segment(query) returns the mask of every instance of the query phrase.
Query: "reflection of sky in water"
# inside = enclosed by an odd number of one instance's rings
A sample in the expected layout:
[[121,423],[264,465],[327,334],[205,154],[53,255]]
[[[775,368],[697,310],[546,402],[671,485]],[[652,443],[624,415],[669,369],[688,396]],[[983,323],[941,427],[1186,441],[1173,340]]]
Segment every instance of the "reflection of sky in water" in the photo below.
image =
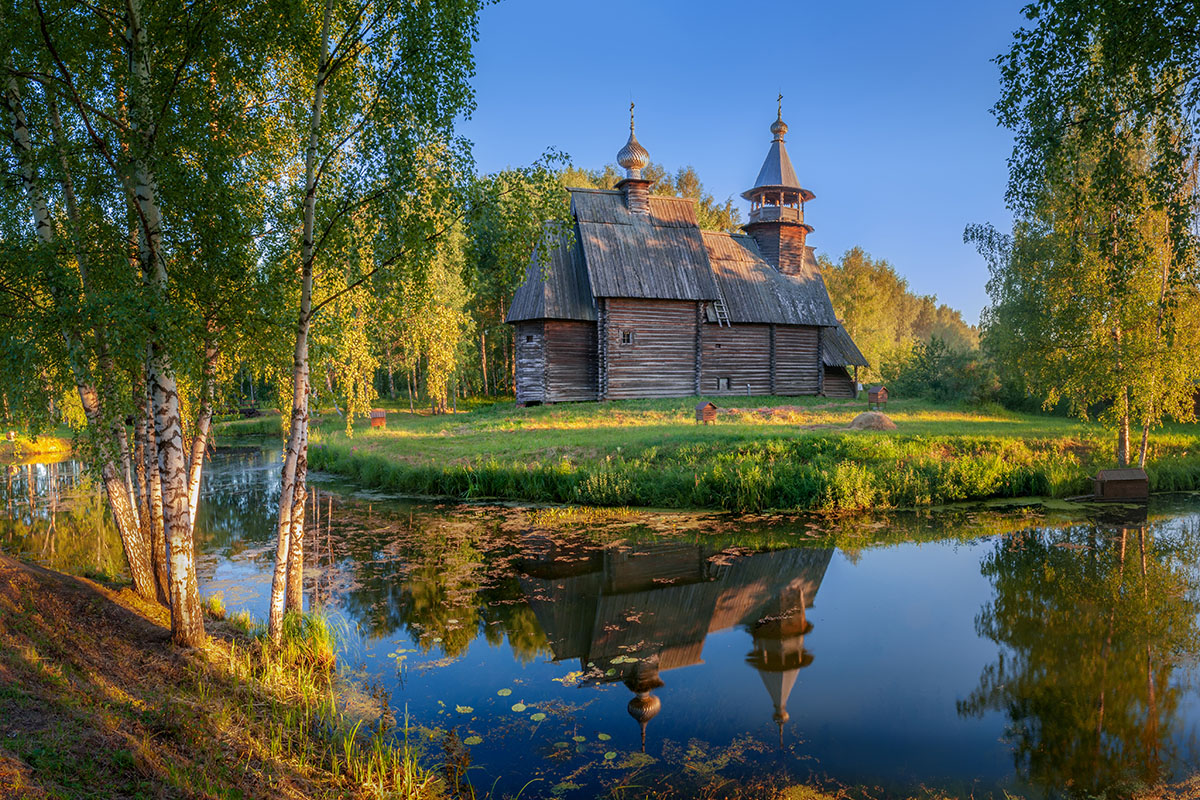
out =
[[[1126,532],[1125,562],[1120,561],[1116,527],[1079,526],[1034,533],[1030,559],[1019,546],[1021,535],[889,544],[854,551],[796,547],[806,527],[773,532],[767,547],[754,530],[715,538],[626,537],[622,546],[597,546],[582,535],[549,534],[519,515],[334,494],[333,527],[309,544],[308,601],[316,594],[331,599],[332,616],[352,630],[346,659],[391,693],[391,703],[401,721],[406,707],[417,724],[454,729],[471,747],[471,780],[482,791],[515,793],[532,776],[542,778],[523,797],[549,796],[568,775],[588,797],[634,776],[651,782],[654,768],[682,779],[709,771],[735,780],[771,775],[799,781],[815,776],[912,792],[920,784],[985,795],[1002,789],[1035,795],[1078,776],[1081,786],[1094,777],[1072,759],[1086,749],[1091,724],[1086,707],[1076,722],[1059,718],[1044,702],[1074,703],[1082,708],[1101,690],[1109,706],[1107,741],[1128,748],[1121,757],[1134,767],[1151,756],[1136,749],[1146,726],[1145,667],[1137,660],[1149,645],[1156,655],[1154,698],[1163,722],[1155,744],[1166,777],[1185,777],[1195,766],[1196,497],[1155,501],[1175,520],[1157,514],[1149,529],[1149,588],[1163,584],[1162,598],[1139,584],[1138,525]],[[203,511],[197,525],[202,595],[221,593],[229,610],[265,617],[276,501],[276,461],[259,453],[220,454],[208,473]],[[1056,636],[1080,635],[1080,652],[1099,652],[1112,664],[1110,684],[1086,672],[1096,661],[1054,661],[1056,648],[1029,636],[1021,608],[1044,603]],[[1032,740],[1036,753],[1021,752],[1019,728],[1024,719],[1066,725],[1063,745]],[[1024,663],[972,716],[958,705],[981,691],[981,675]],[[1126,616],[1180,617],[1147,640]],[[649,776],[632,771],[643,745],[635,712],[646,718],[646,753],[658,761]],[[925,531],[940,522],[897,516],[891,528]],[[993,614],[1001,643],[980,634],[980,619]],[[1051,677],[1030,689],[1023,682],[1039,672]],[[1170,646],[1188,653],[1164,667]]]

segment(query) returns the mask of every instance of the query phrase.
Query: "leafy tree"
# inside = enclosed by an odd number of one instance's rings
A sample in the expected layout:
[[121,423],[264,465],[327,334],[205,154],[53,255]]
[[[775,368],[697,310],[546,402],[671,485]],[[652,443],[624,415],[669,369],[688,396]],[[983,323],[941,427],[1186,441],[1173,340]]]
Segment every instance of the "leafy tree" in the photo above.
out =
[[870,364],[865,374],[869,379],[882,377],[885,364],[905,362],[915,344],[932,342],[935,337],[949,350],[962,354],[978,347],[978,332],[964,322],[960,312],[937,302],[936,297],[916,295],[909,289],[908,284],[887,261],[874,259],[859,246],[845,253],[836,264],[823,255],[818,259],[834,308],[843,324]]
[[1125,0],[1106,2],[1100,10],[1074,0],[1044,0],[1025,8],[1030,25],[1016,32],[1010,52],[998,58],[1004,87],[994,113],[1016,136],[1007,198],[1017,220],[1010,238],[985,227],[968,227],[966,237],[976,242],[991,264],[989,339],[1019,371],[1027,386],[1050,405],[1061,400],[1083,418],[1095,411],[1117,431],[1116,460],[1123,465],[1132,460],[1131,424],[1140,423],[1143,437],[1137,463],[1145,464],[1149,431],[1167,417],[1190,418],[1190,399],[1200,372],[1196,335],[1200,280],[1196,259],[1196,137],[1190,119],[1197,102],[1197,9],[1189,5],[1162,7]]

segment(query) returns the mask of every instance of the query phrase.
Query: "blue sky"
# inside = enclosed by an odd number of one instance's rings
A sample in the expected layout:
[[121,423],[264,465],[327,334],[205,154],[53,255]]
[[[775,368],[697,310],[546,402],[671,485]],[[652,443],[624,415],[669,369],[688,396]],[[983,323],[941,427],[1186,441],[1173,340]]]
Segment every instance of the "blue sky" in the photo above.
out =
[[738,194],[750,186],[768,149],[777,93],[783,92],[788,149],[802,184],[816,193],[805,214],[815,229],[808,242],[835,259],[855,244],[892,263],[918,293],[935,294],[974,323],[986,301],[986,265],[961,236],[966,223],[988,221],[1004,229],[1011,221],[1003,200],[1012,140],[988,112],[999,93],[998,70],[990,59],[1005,49],[1021,21],[1022,0],[919,2],[750,3],[506,0],[483,10],[478,48],[477,110],[461,131],[474,142],[478,169],[490,171],[535,160],[548,146],[567,152],[578,166],[591,168],[611,162],[627,137],[629,100],[637,102],[637,135],[654,159],[671,169],[692,164],[708,190],[721,200],[732,195],[746,217],[747,207]]

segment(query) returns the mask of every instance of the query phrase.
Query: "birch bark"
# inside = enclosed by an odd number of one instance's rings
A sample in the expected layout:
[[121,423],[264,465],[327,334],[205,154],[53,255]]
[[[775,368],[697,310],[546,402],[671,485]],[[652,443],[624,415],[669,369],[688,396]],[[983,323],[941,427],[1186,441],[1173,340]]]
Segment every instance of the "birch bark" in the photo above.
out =
[[[182,646],[198,646],[204,642],[205,636],[197,586],[188,493],[188,471],[184,451],[183,431],[177,384],[170,357],[158,326],[153,324],[149,336],[150,354],[148,377],[158,450],[158,464],[163,493],[163,518],[168,550],[170,599],[173,641]],[[136,137],[132,163],[135,186],[135,201],[139,223],[139,255],[143,274],[158,301],[165,299],[168,277],[162,246],[162,220],[155,175],[149,158],[154,135],[149,104],[150,72],[146,30],[142,21],[141,0],[126,0],[126,35],[130,58],[131,82],[130,93],[131,125]]]
[[[152,600],[156,596],[147,548],[141,534],[129,492],[116,455],[121,452],[120,437],[115,435],[116,423],[107,425],[99,396],[87,375],[84,347],[77,332],[65,325],[62,333],[67,347],[69,364],[88,424],[96,434],[101,443],[98,454],[100,470],[108,501],[120,534],[130,573],[137,593]],[[32,146],[18,84],[13,76],[6,84],[5,99],[11,130],[11,143],[19,164],[19,178],[31,207],[37,236],[42,245],[49,249],[55,246],[54,228],[47,202],[35,174],[32,158]],[[60,282],[48,277],[47,284],[51,287],[60,286]],[[62,304],[60,287],[54,297],[55,304]]]
[[309,381],[308,336],[311,322],[315,215],[319,137],[328,75],[333,1],[326,0],[323,13],[320,56],[314,87],[305,159],[305,188],[301,261],[301,295],[293,363],[293,397],[288,442],[283,464],[277,528],[277,550],[272,582],[270,608],[268,618],[268,633],[273,642],[278,642],[282,632],[292,535],[292,520],[297,487],[297,474],[302,454],[306,457],[308,414],[308,385]]
[[193,531],[197,511],[202,473],[214,409],[216,374],[219,357],[219,351],[216,346],[214,336],[215,332],[210,329],[208,338],[205,342],[205,358],[203,367],[200,405],[191,446],[188,479],[188,498],[189,518]]

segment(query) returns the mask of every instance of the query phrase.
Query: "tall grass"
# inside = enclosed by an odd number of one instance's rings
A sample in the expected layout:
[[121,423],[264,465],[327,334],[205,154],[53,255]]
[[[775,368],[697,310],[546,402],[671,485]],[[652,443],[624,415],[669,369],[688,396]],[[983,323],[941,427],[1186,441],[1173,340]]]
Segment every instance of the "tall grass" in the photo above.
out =
[[[552,463],[484,458],[446,466],[395,460],[380,452],[360,451],[344,439],[332,439],[311,449],[310,466],[343,475],[366,486],[402,494],[442,496],[465,500],[499,498],[537,502],[669,508],[715,508],[738,512],[770,510],[840,510],[917,507],[967,500],[1031,496],[1062,497],[1087,493],[1098,463],[1077,453],[1077,441],[1031,440],[998,437],[831,434],[798,438],[764,438],[733,443],[725,441],[696,441],[674,446],[650,447],[628,457],[617,454],[581,464],[564,458]],[[1148,466],[1153,491],[1200,489],[1200,455],[1182,452]]]
[[338,639],[328,620],[320,614],[287,614],[279,646],[271,643],[261,627],[239,614],[232,621],[235,628],[249,632],[249,636],[231,641],[227,647],[212,650],[211,663],[225,682],[223,693],[208,693],[200,689],[201,682],[213,679],[212,670],[197,674],[197,691],[213,698],[234,698],[232,708],[223,710],[229,719],[239,718],[262,730],[262,745],[272,758],[284,759],[306,770],[320,769],[356,795],[420,799],[440,797],[444,791],[438,774],[422,765],[409,739],[410,725],[406,714],[402,729],[395,728],[386,697],[370,696],[370,702],[347,703],[347,695],[361,690],[344,682],[336,670]]

